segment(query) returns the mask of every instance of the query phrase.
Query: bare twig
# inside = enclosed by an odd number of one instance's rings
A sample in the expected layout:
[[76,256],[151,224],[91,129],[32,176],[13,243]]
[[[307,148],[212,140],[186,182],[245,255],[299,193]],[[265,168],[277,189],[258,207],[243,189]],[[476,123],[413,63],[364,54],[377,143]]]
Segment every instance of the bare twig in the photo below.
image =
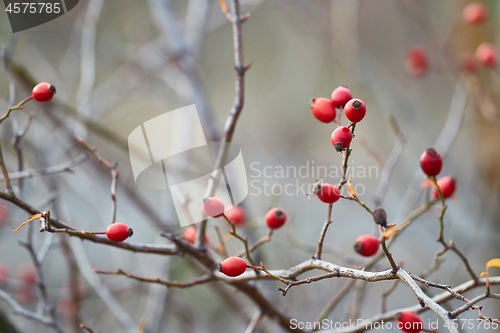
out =
[[331,216],[332,208],[333,204],[328,204],[327,211],[327,215],[325,223],[323,225],[319,238],[317,245],[316,251],[312,259],[316,259],[321,260],[321,256],[323,248],[323,245],[327,230],[329,226],[332,222],[331,220]]
[[186,288],[206,283],[214,280],[213,274],[207,274],[203,276],[198,277],[188,281],[176,281],[168,280],[170,281],[162,280],[159,278],[150,278],[142,277],[128,273],[119,268],[117,271],[104,271],[98,270],[94,268],[93,271],[94,273],[104,275],[122,275],[128,278],[142,282],[161,284],[167,287]]
[[[56,165],[47,167],[42,169],[34,170],[26,170],[15,172],[8,173],[10,180],[28,178],[32,178],[37,176],[41,176],[64,172],[72,172],[72,168],[77,165],[85,161],[87,158],[85,154],[81,154],[76,158],[66,162]],[[3,180],[3,175],[1,179]]]
[[348,279],[345,283],[334,295],[332,298],[326,305],[315,320],[315,322],[321,322],[325,319],[327,319],[330,314],[333,310],[346,295],[347,295],[348,291],[350,291],[356,280],[352,279]]
[[[221,139],[221,144],[215,160],[214,168],[208,183],[207,189],[205,193],[205,197],[213,196],[220,176],[220,171],[223,166],[226,159],[230,143],[234,134],[237,122],[243,108],[244,102],[244,76],[250,65],[245,65],[243,59],[242,33],[241,28],[242,24],[249,16],[241,16],[239,0],[232,0],[232,9],[230,21],[232,25],[233,32],[234,66],[236,71],[235,88],[235,96],[234,103],[230,111],[224,127],[224,132]],[[206,220],[201,223],[198,235],[198,243],[203,249],[204,245],[204,240],[207,224]]]
[[245,330],[244,333],[253,333],[256,327],[263,315],[261,310],[260,309],[256,311],[252,317],[252,318],[249,324]]
[[10,295],[4,291],[0,289],[0,298],[4,299],[14,310],[14,312],[32,320],[36,321],[44,325],[54,328],[54,324],[51,318],[46,317],[42,315],[28,310],[23,307]]
[[77,142],[84,148],[88,151],[96,158],[98,162],[104,166],[110,171],[112,180],[111,181],[111,222],[109,223],[114,223],[116,220],[117,203],[116,202],[116,191],[117,179],[119,176],[119,172],[117,169],[117,163],[115,162],[112,163],[107,160],[97,153],[97,147],[92,147],[86,142],[80,138],[76,138]]
[[38,280],[37,282],[44,305],[48,312],[55,329],[59,333],[64,333],[58,319],[55,308],[51,302],[48,293],[45,281],[44,273],[40,261],[38,261],[37,255],[33,246],[31,237],[28,236],[28,242],[22,244],[28,251],[37,271],[38,276]]
[[391,153],[384,166],[382,170],[378,188],[374,197],[374,202],[376,206],[381,206],[387,192],[388,187],[390,178],[402,152],[406,142],[407,137],[407,133],[400,130],[393,115],[389,115],[389,120],[395,133],[397,137],[396,142]]

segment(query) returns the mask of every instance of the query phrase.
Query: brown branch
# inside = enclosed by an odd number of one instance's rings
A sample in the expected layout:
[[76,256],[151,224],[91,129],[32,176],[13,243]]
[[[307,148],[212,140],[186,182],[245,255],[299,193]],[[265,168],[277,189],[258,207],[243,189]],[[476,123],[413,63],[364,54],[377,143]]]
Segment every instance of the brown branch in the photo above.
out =
[[[250,65],[245,65],[243,59],[242,33],[241,28],[242,24],[249,16],[240,16],[240,5],[239,0],[232,0],[232,9],[230,21],[232,25],[233,34],[234,66],[236,71],[235,86],[235,96],[233,105],[226,120],[219,150],[216,157],[212,174],[209,180],[206,192],[204,197],[210,197],[214,195],[216,189],[216,185],[220,176],[220,170],[223,166],[226,159],[230,143],[234,134],[237,122],[243,108],[244,102],[244,76]],[[204,241],[207,224],[206,220],[201,223],[198,234],[198,243],[201,248],[205,248]]]
[[[76,237],[96,243],[107,245],[115,247],[134,252],[148,253],[152,253],[164,255],[174,255],[178,254],[177,248],[174,246],[170,246],[150,244],[143,244],[127,242],[115,242],[103,237],[83,233],[79,232],[74,228],[55,218],[51,217],[51,223],[56,227],[75,231],[70,235]],[[19,198],[4,192],[0,192],[0,198],[10,202],[32,215],[39,214],[42,212],[35,208],[28,203]]]
[[117,271],[104,271],[98,270],[94,268],[94,273],[104,275],[122,275],[130,279],[142,282],[150,283],[154,283],[163,285],[167,287],[186,288],[210,282],[214,280],[213,274],[207,274],[193,279],[188,281],[184,281],[162,280],[159,278],[149,278],[137,276],[126,272],[119,268]]
[[331,218],[332,208],[333,204],[329,203],[327,209],[327,215],[325,223],[323,225],[319,238],[317,245],[316,251],[313,257],[313,259],[321,260],[321,257],[323,249],[323,245],[327,230],[330,224],[332,223]]
[[[36,170],[26,170],[15,172],[8,173],[10,180],[28,178],[32,178],[38,176],[42,176],[49,175],[57,173],[66,172],[72,172],[71,168],[83,162],[87,159],[86,155],[82,154],[72,160],[56,165]],[[0,179],[3,180],[3,177]]]
[[92,147],[86,142],[81,138],[76,138],[77,142],[85,149],[97,159],[97,161],[109,170],[111,174],[111,187],[110,191],[111,195],[111,224],[115,222],[116,220],[117,205],[116,200],[116,193],[117,179],[120,173],[117,169],[117,163],[115,162],[112,163],[107,160],[97,153],[97,147]]

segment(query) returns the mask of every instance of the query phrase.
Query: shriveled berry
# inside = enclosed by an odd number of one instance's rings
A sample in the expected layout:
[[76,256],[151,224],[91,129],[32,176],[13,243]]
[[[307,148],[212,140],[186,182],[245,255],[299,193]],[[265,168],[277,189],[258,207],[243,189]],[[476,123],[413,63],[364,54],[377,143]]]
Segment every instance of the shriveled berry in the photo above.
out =
[[[444,199],[450,198],[455,193],[456,187],[456,182],[454,178],[450,176],[446,176],[437,180],[438,187],[440,188],[442,194]],[[434,198],[439,199],[439,195],[438,191],[434,188],[433,193]]]
[[217,269],[222,273],[226,275],[231,277],[235,277],[240,275],[244,273],[247,267],[247,264],[245,260],[239,257],[232,256],[234,257],[229,257],[225,259],[225,260],[218,264]]
[[405,63],[407,72],[411,75],[418,77],[423,76],[427,72],[429,64],[428,58],[427,54],[424,49],[419,46],[416,46],[409,49],[406,55],[406,59]]
[[205,199],[203,203],[202,208],[206,215],[210,217],[217,217],[221,216],[224,212],[225,207],[223,201],[218,198],[214,197],[210,197]]
[[[196,241],[197,232],[197,228],[195,226],[191,225],[186,228],[183,233],[183,237],[186,241],[188,243],[191,245],[194,245]],[[204,239],[205,240],[205,244],[207,244],[210,242],[209,237],[206,233]]]
[[331,144],[333,145],[337,152],[340,152],[347,148],[350,144],[352,140],[353,136],[351,131],[348,127],[344,126],[339,126],[341,127],[338,127],[332,132],[330,140],[331,140]]
[[328,123],[334,120],[336,116],[336,112],[335,108],[332,103],[329,99],[318,97],[320,98],[313,98],[310,105],[311,111],[314,117],[320,121],[326,123]]
[[412,312],[402,312],[397,314],[397,325],[398,329],[399,329],[406,333],[418,333],[422,331],[424,327],[423,326],[423,322],[421,318],[416,314]]
[[280,208],[276,207],[269,210],[266,215],[265,218],[267,226],[271,229],[277,229],[281,227],[286,222],[287,216],[284,210]]
[[335,186],[331,184],[326,183],[322,183],[317,186],[316,190],[318,198],[323,202],[330,204],[335,202],[339,200],[341,194],[339,189]]
[[106,236],[111,240],[117,242],[121,242],[125,240],[133,235],[133,230],[130,228],[125,224],[120,222],[116,222],[109,225],[106,230]]
[[375,237],[371,235],[367,234],[358,237],[355,242],[354,247],[355,251],[359,254],[366,257],[371,256],[377,253],[380,244],[379,240]]
[[386,227],[387,225],[387,214],[385,210],[383,208],[379,207],[373,211],[373,218],[376,224],[378,224],[382,226],[382,227]]
[[483,23],[487,18],[488,17],[488,13],[486,8],[484,4],[480,2],[471,2],[465,7],[464,8],[462,13],[464,21],[469,24],[475,25]]
[[32,91],[32,97],[35,101],[42,102],[46,102],[51,100],[56,92],[56,90],[55,86],[54,86],[49,83],[45,82],[41,82],[34,87]]
[[342,85],[333,90],[331,97],[331,100],[335,108],[343,108],[346,104],[348,101],[352,99],[352,95],[350,91],[347,87]]
[[241,226],[245,224],[246,220],[246,214],[244,209],[240,206],[234,206],[234,207],[226,211],[224,214],[229,221],[237,226]]
[[443,161],[441,156],[432,148],[427,148],[421,156],[420,159],[420,163],[422,171],[428,176],[431,177],[437,176],[440,172],[442,168]]
[[493,44],[489,43],[481,43],[477,48],[475,54],[477,61],[486,67],[494,67],[497,63],[498,55],[496,47]]
[[347,119],[352,122],[356,123],[359,122],[365,117],[366,113],[366,105],[362,100],[358,99],[352,99],[346,103],[344,110],[344,113]]

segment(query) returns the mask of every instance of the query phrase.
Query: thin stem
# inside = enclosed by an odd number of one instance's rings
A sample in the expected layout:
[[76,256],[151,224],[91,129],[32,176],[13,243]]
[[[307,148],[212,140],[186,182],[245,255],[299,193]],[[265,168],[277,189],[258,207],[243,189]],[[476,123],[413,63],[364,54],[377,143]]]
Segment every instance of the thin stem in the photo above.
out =
[[214,280],[214,274],[207,274],[193,279],[188,281],[170,281],[162,280],[159,278],[150,278],[142,277],[128,273],[119,268],[117,271],[104,271],[98,270],[94,268],[93,271],[94,273],[104,275],[121,275],[134,280],[142,282],[161,284],[167,287],[186,288],[197,285],[209,282]]
[[327,211],[327,215],[325,223],[323,225],[319,238],[317,245],[316,252],[313,257],[313,259],[321,260],[322,251],[323,249],[323,245],[327,230],[329,226],[332,222],[331,220],[331,216],[332,208],[333,204],[328,204]]
[[[234,134],[237,122],[243,108],[244,102],[244,76],[250,65],[244,65],[243,56],[242,34],[241,30],[242,24],[249,16],[240,16],[240,4],[238,0],[232,0],[232,12],[229,20],[232,24],[233,36],[234,62],[234,67],[236,71],[235,86],[235,96],[233,105],[226,120],[224,131],[221,141],[221,146],[217,154],[214,166],[214,170],[209,180],[206,192],[204,197],[210,197],[214,195],[220,175],[220,170],[224,165],[227,155],[230,143]],[[207,224],[207,219],[201,223],[198,235],[198,243],[201,248],[205,248],[204,243]]]
[[13,193],[11,182],[10,180],[8,171],[3,157],[3,153],[1,145],[1,141],[0,144],[0,168],[2,173],[6,191],[8,194],[14,196],[14,191]]

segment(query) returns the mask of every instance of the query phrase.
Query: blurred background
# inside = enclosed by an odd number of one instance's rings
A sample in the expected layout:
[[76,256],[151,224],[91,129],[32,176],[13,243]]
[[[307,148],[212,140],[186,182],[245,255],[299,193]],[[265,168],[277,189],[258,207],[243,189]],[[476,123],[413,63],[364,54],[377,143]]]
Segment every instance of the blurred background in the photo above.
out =
[[[245,77],[245,103],[232,141],[241,148],[251,191],[243,203],[249,219],[241,232],[254,241],[267,233],[263,217],[271,206],[278,205],[286,211],[290,219],[256,255],[270,269],[288,268],[312,257],[326,214],[326,205],[306,195],[308,186],[318,179],[337,184],[339,174],[318,175],[311,173],[318,165],[339,171],[343,157],[332,148],[329,137],[336,124],[322,124],[312,116],[308,104],[312,97],[329,97],[333,89],[344,84],[368,105],[367,117],[357,126],[351,158],[354,184],[362,201],[372,208],[385,163],[394,147],[403,149],[392,172],[387,193],[382,202],[391,223],[402,223],[407,215],[426,200],[418,158],[426,147],[434,146],[444,157],[443,175],[452,175],[457,181],[456,201],[450,199],[445,219],[445,240],[453,240],[479,275],[488,259],[499,256],[500,136],[498,115],[500,72],[473,59],[474,70],[464,66],[464,59],[472,59],[481,42],[498,43],[499,1],[484,0],[489,18],[482,24],[465,24],[461,14],[469,0],[364,0],[351,1],[241,0],[242,12],[252,13],[242,29],[244,61],[253,63]],[[118,162],[117,219],[134,228],[133,242],[169,244],[158,232],[169,231],[181,234],[170,191],[140,189],[133,180],[126,140],[132,130],[153,117],[193,103],[197,105],[208,142],[218,140],[234,100],[234,60],[231,25],[222,13],[218,1],[198,0],[103,1],[87,0],[60,18],[37,27],[12,34],[5,11],[0,12],[0,52],[3,64],[0,76],[0,110],[29,96],[34,83],[46,80],[57,87],[57,95],[51,103],[28,103],[24,110],[15,112],[0,127],[0,139],[8,171],[35,170],[70,162],[70,171],[12,181],[17,195],[39,209],[46,210],[71,225],[84,230],[104,230],[109,222],[111,177],[108,170],[90,156],[82,162],[82,150],[73,137],[82,137],[108,160]],[[14,235],[11,231],[30,216],[10,203],[0,202],[0,263],[9,272],[0,287],[30,311],[41,310],[38,293],[30,281],[33,270],[28,252],[20,245],[31,233],[42,260],[48,292],[66,332],[82,332],[77,326],[81,321],[98,332],[134,331],[143,319],[145,332],[244,332],[257,306],[229,286],[213,283],[186,289],[176,289],[136,282],[121,276],[93,275],[92,268],[112,271],[120,268],[130,273],[154,278],[186,280],[201,274],[199,268],[186,258],[138,254],[58,235],[37,232],[37,226]],[[369,215],[355,203],[343,199],[334,205],[323,259],[341,265],[363,267],[364,260],[351,247],[361,233],[379,234]],[[417,218],[390,248],[396,260],[412,273],[421,274],[433,266],[435,252],[442,248],[435,240],[439,229],[437,208]],[[298,321],[312,321],[347,281],[331,279],[291,289],[284,298],[277,290],[278,282],[268,281],[257,284],[267,298]],[[392,282],[356,283],[327,318],[340,322],[372,317],[380,312],[381,294]],[[445,254],[439,269],[428,276],[430,280],[455,286],[471,279],[460,260],[451,252]],[[54,331],[13,312],[12,307],[0,299],[0,308],[20,332],[49,332]],[[388,311],[416,304],[416,299],[402,283],[387,300]],[[483,300],[483,314],[494,317],[500,313],[498,301]],[[278,332],[282,330],[274,321],[264,318],[255,331]],[[407,139],[403,145],[395,134],[394,120]],[[285,172],[302,167],[309,172],[304,177]],[[234,238],[227,246],[236,253],[242,247]],[[438,320],[429,310],[422,314],[425,322]],[[216,241],[215,222],[209,222],[209,236]],[[383,258],[373,269],[385,270],[390,266]],[[459,318],[477,318],[476,311],[468,311]],[[451,309],[462,305],[458,300],[445,305]],[[474,290],[466,294],[470,299],[482,291]],[[288,183],[290,193],[279,193]],[[462,332],[487,332],[481,328]],[[187,161],[186,169],[199,162]],[[428,290],[431,296],[440,290]]]

